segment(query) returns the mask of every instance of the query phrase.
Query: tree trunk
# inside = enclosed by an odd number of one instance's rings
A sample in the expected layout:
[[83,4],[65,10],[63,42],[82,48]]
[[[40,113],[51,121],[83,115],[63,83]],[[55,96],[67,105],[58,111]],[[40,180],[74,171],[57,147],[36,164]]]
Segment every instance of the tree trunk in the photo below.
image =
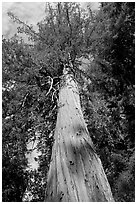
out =
[[108,181],[103,169],[101,162],[94,150],[93,144],[89,135],[83,116],[81,109],[79,95],[77,85],[66,68],[64,71],[64,85],[61,89],[59,95],[59,104],[57,120],[54,138],[55,140],[52,151],[51,163],[50,165],[47,183],[45,201],[50,202],[114,202],[114,201]]

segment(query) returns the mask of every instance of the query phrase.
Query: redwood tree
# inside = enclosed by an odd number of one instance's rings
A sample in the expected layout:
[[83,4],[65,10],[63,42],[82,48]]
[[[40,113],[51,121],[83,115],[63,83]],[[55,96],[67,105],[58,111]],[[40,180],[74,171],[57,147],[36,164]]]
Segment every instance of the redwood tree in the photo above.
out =
[[[78,4],[72,3],[57,3],[54,9],[48,4],[48,14],[44,20],[39,25],[39,33],[37,34],[23,24],[25,31],[33,36],[34,40],[34,49],[31,54],[36,66],[42,62],[43,67],[39,69],[39,67],[33,71],[33,76],[36,81],[37,85],[40,89],[40,93],[43,99],[45,95],[45,102],[50,95],[53,99],[59,89],[57,121],[54,133],[54,141],[49,171],[47,181],[45,201],[74,201],[97,201],[95,202],[104,201],[114,201],[107,178],[105,174],[100,160],[94,149],[93,144],[85,123],[80,104],[79,88],[77,88],[82,85],[77,83],[77,74],[83,78],[88,77],[85,70],[79,69],[80,59],[81,56],[88,57],[90,52],[87,48],[87,38],[85,30],[94,23],[94,16],[89,8],[89,13],[82,12]],[[55,90],[54,83],[56,78],[60,84],[58,90]],[[47,90],[45,84],[46,80],[50,85]],[[41,105],[36,107],[40,112]],[[43,102],[40,97],[38,102]],[[41,78],[40,74],[44,75]],[[91,31],[89,29],[89,36]],[[45,76],[45,81],[43,79]]]
[[100,159],[96,153],[84,120],[80,104],[80,101],[77,83],[74,81],[73,76],[69,73],[70,69],[68,65],[68,67],[64,67],[63,74],[62,84],[59,95],[58,110],[57,120],[54,137],[55,140],[53,145],[51,161],[48,177],[45,201],[68,202],[91,202],[110,202],[114,201],[108,181],[103,169]]
[[100,160],[94,149],[93,144],[85,123],[80,104],[79,92],[76,74],[78,73],[86,75],[85,70],[79,69],[79,58],[85,54],[88,55],[85,51],[86,47],[84,47],[86,43],[85,34],[86,26],[90,26],[94,20],[91,10],[86,14],[82,12],[78,4],[68,3],[57,3],[54,9],[48,3],[48,14],[44,21],[39,24],[39,36],[46,39],[38,42],[37,45],[39,49],[39,55],[46,55],[45,63],[49,65],[53,69],[50,69],[50,73],[55,76],[57,73],[60,80],[57,120],[54,135],[54,142],[52,150],[52,153],[47,182],[45,201],[68,201],[72,202],[79,201],[114,201],[109,185]]

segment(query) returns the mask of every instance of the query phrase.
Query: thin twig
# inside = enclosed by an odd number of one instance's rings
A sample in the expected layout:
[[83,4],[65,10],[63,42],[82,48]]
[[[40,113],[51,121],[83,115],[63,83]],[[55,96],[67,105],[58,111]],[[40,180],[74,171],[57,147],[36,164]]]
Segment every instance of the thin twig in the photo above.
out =
[[46,95],[47,96],[50,92],[53,87],[53,77],[52,79],[49,75],[51,82],[50,87]]

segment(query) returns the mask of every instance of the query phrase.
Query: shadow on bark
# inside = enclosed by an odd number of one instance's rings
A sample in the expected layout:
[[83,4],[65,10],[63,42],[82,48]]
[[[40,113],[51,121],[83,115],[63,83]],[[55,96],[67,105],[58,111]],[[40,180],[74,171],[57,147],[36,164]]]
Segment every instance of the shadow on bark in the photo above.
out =
[[[59,143],[58,150],[60,152],[58,156],[60,164],[56,162],[51,165],[52,169],[52,172],[49,179],[47,188],[50,195],[47,194],[47,198],[46,201],[55,202],[71,201],[75,202],[76,201],[80,202],[80,201],[84,202],[85,201],[100,202],[105,201],[103,202],[113,201],[110,188],[106,177],[100,160],[94,151],[92,142],[90,142],[88,133],[85,127],[79,124],[72,126],[71,134],[67,135],[69,139],[67,143]],[[63,175],[62,183],[58,180]],[[67,151],[65,155],[63,151]],[[53,159],[57,159],[56,155]],[[72,186],[68,186],[71,182]],[[69,176],[65,173],[68,172]],[[61,175],[58,179],[58,175]],[[69,177],[64,177],[67,175]],[[63,134],[59,137],[63,136]],[[55,152],[56,150],[53,148]]]

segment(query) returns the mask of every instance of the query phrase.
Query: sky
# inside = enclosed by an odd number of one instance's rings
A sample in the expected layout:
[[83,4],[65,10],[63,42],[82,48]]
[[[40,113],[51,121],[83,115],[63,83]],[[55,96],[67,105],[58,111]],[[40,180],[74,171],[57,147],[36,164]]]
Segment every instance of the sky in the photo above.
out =
[[[44,18],[45,14],[45,2],[2,2],[2,33],[5,37],[9,38],[13,36],[16,32],[17,24],[13,23],[11,19],[8,17],[7,12],[10,11],[11,11],[23,21],[28,24],[32,24],[35,29],[37,29],[37,22],[38,22]],[[97,9],[98,5],[98,2],[88,2],[82,1],[81,3],[83,7],[85,7],[89,4],[91,5],[92,9]]]
[[14,13],[17,16],[23,21],[28,24],[32,24],[36,29],[36,25],[38,21],[42,20],[45,14],[45,3],[41,2],[3,2],[2,5],[2,34],[7,37],[11,37],[16,31],[17,24],[13,23],[11,19],[8,17],[7,12],[10,11]]

